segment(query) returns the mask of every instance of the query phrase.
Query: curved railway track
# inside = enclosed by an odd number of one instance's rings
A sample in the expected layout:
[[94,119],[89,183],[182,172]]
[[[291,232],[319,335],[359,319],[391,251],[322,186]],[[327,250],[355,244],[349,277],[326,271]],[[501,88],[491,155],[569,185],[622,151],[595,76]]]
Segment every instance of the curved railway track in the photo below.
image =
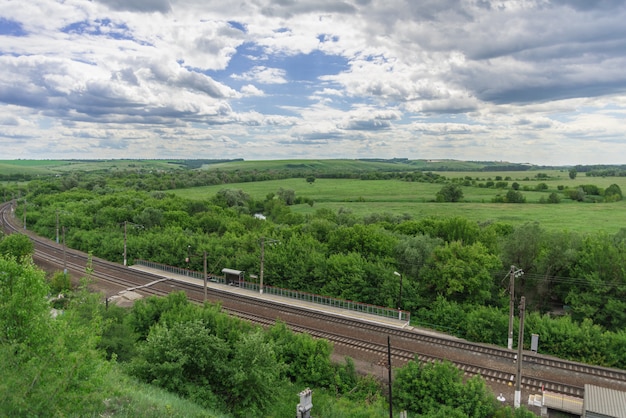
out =
[[[337,345],[348,347],[365,361],[380,363],[387,355],[387,336],[392,336],[392,355],[394,367],[417,357],[423,361],[439,361],[446,359],[454,363],[469,376],[479,374],[496,385],[510,385],[515,381],[516,352],[495,346],[469,342],[452,337],[415,329],[399,329],[332,315],[321,311],[313,311],[265,300],[250,298],[209,287],[208,300],[221,303],[225,311],[264,326],[272,324],[278,319],[283,320],[295,331],[308,333],[317,338],[325,338]],[[28,234],[35,244],[35,262],[58,269],[65,268],[76,277],[84,274],[90,258],[93,269],[92,276],[98,283],[106,283],[107,297],[122,290],[135,289],[146,295],[165,295],[174,290],[184,290],[191,301],[203,302],[204,288],[186,282],[166,280],[157,276],[84,254],[16,227],[9,203],[0,204],[0,219],[5,230],[10,233],[19,232]],[[529,391],[547,390],[582,398],[585,383],[626,391],[626,371],[583,364],[528,352],[523,355],[523,371],[522,386]]]

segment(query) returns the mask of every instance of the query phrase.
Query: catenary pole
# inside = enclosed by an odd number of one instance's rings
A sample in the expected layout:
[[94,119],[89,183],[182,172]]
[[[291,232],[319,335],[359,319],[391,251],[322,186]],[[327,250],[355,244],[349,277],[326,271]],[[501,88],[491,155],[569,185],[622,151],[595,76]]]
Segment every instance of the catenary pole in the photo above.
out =
[[520,324],[518,338],[518,346],[517,365],[516,388],[515,390],[514,407],[518,409],[521,405],[521,390],[522,368],[523,345],[524,335],[524,328],[525,306],[525,298],[526,297],[522,296],[520,301],[519,312],[520,320]]
[[514,309],[514,288],[515,266],[512,265],[510,269],[510,281],[509,285],[510,301],[509,317],[507,346],[510,351],[513,347],[513,331]]

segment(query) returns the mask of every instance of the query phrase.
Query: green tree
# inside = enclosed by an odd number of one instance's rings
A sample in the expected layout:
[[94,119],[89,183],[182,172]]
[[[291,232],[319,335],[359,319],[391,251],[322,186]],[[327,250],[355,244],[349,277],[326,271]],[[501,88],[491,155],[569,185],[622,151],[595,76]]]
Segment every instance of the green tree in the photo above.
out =
[[576,178],[577,174],[577,170],[574,168],[569,170],[569,178],[573,180]]
[[585,237],[578,252],[570,275],[579,279],[570,281],[570,289],[566,301],[571,307],[573,317],[581,322],[585,317],[612,330],[618,330],[626,327],[626,268],[626,242],[613,240],[606,233],[600,233]]
[[146,382],[153,384],[190,399],[204,406],[214,406],[220,404],[220,398],[230,391],[227,382],[230,375],[228,368],[228,360],[231,350],[227,343],[219,338],[209,333],[201,321],[177,322],[171,325],[164,323],[156,324],[151,330],[145,343],[141,344],[130,366],[130,373]]
[[421,281],[431,295],[442,295],[452,300],[479,304],[483,304],[491,299],[493,286],[492,271],[501,268],[501,264],[497,256],[489,254],[485,246],[480,243],[465,245],[459,242],[453,242],[436,248],[424,268],[420,273]]
[[278,361],[286,366],[284,370],[286,377],[302,386],[330,387],[335,379],[335,370],[331,362],[331,353],[332,349],[327,340],[313,339],[309,334],[292,332],[283,321],[279,321],[267,331],[267,339],[272,342]]
[[34,244],[26,234],[15,233],[4,237],[0,242],[0,255],[11,256],[20,259],[28,256],[32,256],[34,252]]
[[277,196],[288,206],[290,206],[294,204],[295,200],[295,196],[296,194],[294,190],[290,189],[286,189],[280,188],[277,192]]
[[164,219],[163,212],[161,209],[150,207],[146,207],[142,212],[134,217],[133,220],[134,223],[142,225],[147,228],[151,228],[153,227],[160,226]]
[[548,203],[556,204],[560,203],[560,198],[557,193],[553,192],[549,195],[548,199]]
[[451,184],[444,185],[436,195],[436,202],[459,202],[463,197],[463,192],[461,187],[457,184]]
[[506,337],[508,330],[508,313],[504,312],[498,308],[483,306],[477,306],[467,313],[466,320],[465,337],[472,341],[501,345],[506,345]]
[[232,189],[220,189],[216,194],[213,199],[216,205],[226,208],[226,207],[244,209],[252,200],[250,196],[246,193],[239,189],[238,190]]
[[397,239],[393,234],[377,225],[366,225],[358,224],[353,226],[346,226],[340,227],[331,232],[328,238],[328,249],[330,253],[346,253],[355,252],[368,259],[381,258],[388,258],[393,256]]
[[541,243],[544,237],[545,233],[544,229],[536,222],[531,223],[529,222],[515,228],[513,232],[505,237],[502,242],[501,257],[504,266],[514,265],[518,268],[521,268],[527,275],[534,272],[534,265],[541,249]]
[[366,260],[358,252],[353,252],[346,254],[334,254],[329,257],[326,264],[326,268],[323,274],[327,277],[326,282],[321,290],[321,294],[339,298],[358,301],[366,301],[363,296],[366,291],[365,271]]
[[[463,373],[448,361],[431,363],[422,363],[417,359],[409,362],[404,366],[396,370],[393,388],[393,398],[398,407],[411,413],[424,415],[430,417],[440,416],[467,417],[490,417],[496,412],[496,400],[480,377],[470,378],[466,384],[463,383]],[[440,415],[441,411],[445,411],[446,415]]]
[[443,240],[420,234],[416,236],[403,236],[397,244],[395,250],[397,264],[403,267],[399,269],[407,276],[417,279],[421,268],[425,265],[435,248],[443,244]]
[[509,190],[506,194],[505,198],[505,202],[510,203],[525,203],[526,199],[522,193],[516,190]]
[[[0,256],[0,368],[2,375],[0,386],[0,409],[5,416],[67,416],[72,415],[93,416],[109,393],[105,392],[102,378],[109,370],[96,347],[100,325],[100,317],[79,318],[77,306],[74,302],[65,313],[55,319],[50,314],[50,307],[46,299],[48,288],[45,282],[44,273],[33,266],[31,262],[24,260],[20,263]],[[93,299],[87,300],[77,299],[90,305],[90,310],[98,311]]]
[[618,201],[622,200],[623,197],[621,189],[617,184],[611,184],[604,192],[605,201],[610,202]]
[[228,388],[227,400],[230,407],[238,417],[261,416],[276,400],[281,380],[282,366],[277,360],[272,342],[264,341],[264,337],[261,331],[256,331],[243,336],[233,347],[233,357],[229,364],[229,371],[227,380]]
[[568,197],[572,200],[579,201],[584,201],[586,196],[586,194],[583,188],[581,187],[577,187],[579,188],[567,190],[566,193]]
[[310,175],[306,177],[307,184],[308,183],[312,185],[315,181],[316,179],[314,175]]
[[[570,276],[570,269],[575,264],[581,242],[581,236],[575,232],[559,231],[545,231],[539,230],[540,237],[539,248],[533,257],[533,271],[540,275],[541,279],[537,281],[535,288],[538,296],[538,300],[533,302],[545,309],[551,309],[550,303],[565,303],[565,298],[570,289],[568,281],[564,279]],[[534,251],[531,247],[529,250]],[[509,265],[508,261],[505,265]]]
[[68,274],[66,274],[63,272],[55,272],[50,281],[50,286],[52,294],[67,294],[71,289],[71,282]]

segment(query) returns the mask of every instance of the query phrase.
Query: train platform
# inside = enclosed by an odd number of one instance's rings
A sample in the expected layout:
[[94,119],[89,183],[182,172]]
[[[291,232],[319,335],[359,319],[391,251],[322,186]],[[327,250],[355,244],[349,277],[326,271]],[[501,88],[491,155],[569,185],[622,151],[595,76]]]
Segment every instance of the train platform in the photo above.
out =
[[[327,313],[335,316],[354,319],[375,324],[398,328],[408,328],[410,323],[406,320],[376,315],[338,307],[271,294],[265,293],[262,294],[258,291],[243,288],[236,286],[219,283],[212,281],[207,281],[207,288],[240,295],[243,297],[265,300],[289,306],[296,306],[307,310]],[[145,272],[161,278],[193,284],[203,288],[205,280],[177,273],[163,270],[158,268],[136,264],[128,267]]]

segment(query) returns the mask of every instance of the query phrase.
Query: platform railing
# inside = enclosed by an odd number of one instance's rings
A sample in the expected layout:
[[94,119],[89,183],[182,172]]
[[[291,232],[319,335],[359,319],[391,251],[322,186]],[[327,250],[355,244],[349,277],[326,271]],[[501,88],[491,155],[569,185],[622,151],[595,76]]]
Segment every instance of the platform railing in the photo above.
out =
[[[263,285],[264,294],[277,296],[336,308],[359,312],[376,316],[400,320],[398,321],[410,323],[410,312],[402,310],[390,308],[364,303],[324,296],[311,293],[271,286]],[[170,273],[202,280],[204,276],[202,272],[187,269],[144,260],[135,260],[134,263],[136,264]],[[240,280],[230,284],[249,291],[259,292],[259,283]],[[209,274],[207,279],[212,282],[222,284],[226,284],[225,277]]]
[[[155,269],[174,274],[193,278],[195,279],[204,280],[204,276],[203,272],[199,272],[194,270],[158,263],[146,260],[139,259],[135,259],[134,262],[135,265],[141,265],[146,267]],[[207,279],[212,282],[217,283],[224,284],[225,280],[223,276],[219,276],[211,274],[207,274]]]

